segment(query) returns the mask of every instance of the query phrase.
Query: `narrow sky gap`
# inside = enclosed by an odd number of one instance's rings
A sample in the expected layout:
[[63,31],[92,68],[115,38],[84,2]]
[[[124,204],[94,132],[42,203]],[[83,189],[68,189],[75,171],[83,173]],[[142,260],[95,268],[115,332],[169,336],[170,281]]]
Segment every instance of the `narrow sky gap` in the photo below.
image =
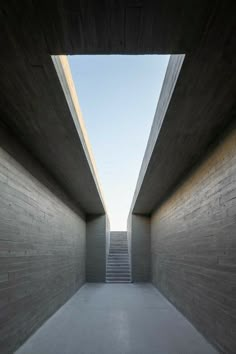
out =
[[84,56],[68,56],[73,78],[88,134],[92,147],[111,223],[111,230],[126,230],[127,218],[143,157],[147,143],[151,127],[169,59],[169,55],[146,55],[138,56],[116,55]]

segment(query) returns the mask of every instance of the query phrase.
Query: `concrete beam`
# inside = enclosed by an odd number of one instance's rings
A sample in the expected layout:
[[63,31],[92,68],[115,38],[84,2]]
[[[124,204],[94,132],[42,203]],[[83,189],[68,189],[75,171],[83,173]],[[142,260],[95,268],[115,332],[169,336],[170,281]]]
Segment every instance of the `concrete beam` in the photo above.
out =
[[[139,175],[131,206],[131,211],[135,211],[140,212],[139,208],[136,204],[138,198],[139,200],[143,197],[139,195],[147,170],[149,166],[152,155],[159,136],[166,113],[178,78],[180,73],[181,68],[184,60],[185,55],[171,55],[168,65],[162,88],[156,110],[150,134],[149,138]],[[148,205],[145,210],[140,211],[148,215],[149,211]],[[162,182],[165,183],[165,181]]]
[[[203,2],[182,0],[178,1],[172,0],[167,2],[163,0],[135,1],[120,0],[99,2],[95,0],[77,1],[45,1],[32,4],[30,0],[25,0],[24,5],[9,1],[1,2],[0,9],[1,22],[2,26],[1,30],[4,47],[11,52],[11,43],[4,40],[5,34],[10,32],[12,36],[20,46],[36,49],[40,46],[47,53],[56,55],[65,54],[124,54],[171,53],[176,54],[189,52],[202,41],[213,18],[220,16],[217,30],[219,30],[218,40],[220,40],[223,33],[227,31],[228,19],[222,14],[232,15],[234,12],[231,5],[222,2],[208,1]],[[6,50],[1,55],[9,54]],[[6,18],[8,23],[5,27]]]
[[100,183],[98,179],[98,174],[95,160],[93,154],[91,145],[88,136],[79,103],[71,72],[68,60],[66,56],[51,56],[56,69],[65,97],[71,113],[71,116],[74,122],[80,140],[91,172],[102,204],[105,211],[105,203]]

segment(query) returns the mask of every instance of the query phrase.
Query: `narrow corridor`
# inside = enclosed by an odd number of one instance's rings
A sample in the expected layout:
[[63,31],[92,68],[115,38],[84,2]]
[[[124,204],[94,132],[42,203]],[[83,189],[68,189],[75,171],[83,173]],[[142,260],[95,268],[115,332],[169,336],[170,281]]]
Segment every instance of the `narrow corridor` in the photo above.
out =
[[100,284],[86,284],[58,311],[18,350],[16,354],[132,354],[212,354],[217,353],[185,318],[150,284]]

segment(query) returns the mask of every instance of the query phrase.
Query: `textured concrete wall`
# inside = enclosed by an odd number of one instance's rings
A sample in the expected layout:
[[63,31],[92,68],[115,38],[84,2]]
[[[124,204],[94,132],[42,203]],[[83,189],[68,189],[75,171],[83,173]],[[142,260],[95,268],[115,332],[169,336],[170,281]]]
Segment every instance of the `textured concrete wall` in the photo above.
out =
[[132,282],[145,282],[150,280],[150,218],[146,216],[140,215],[132,215],[129,219],[128,234],[128,238],[130,244],[131,254],[131,266]]
[[85,281],[85,222],[77,209],[73,207],[65,196],[45,172],[30,156],[27,152],[23,150],[9,134],[1,129],[0,134],[1,147],[0,152],[0,285],[0,353],[11,353],[53,313],[73,295]]
[[236,238],[236,130],[233,126],[230,134],[224,138],[202,163],[161,207],[152,215],[151,224],[152,281],[177,308],[181,310],[204,335],[224,353],[236,353]]
[[127,221],[127,234],[128,248],[128,252],[131,260],[131,250],[132,252],[131,248],[132,232],[132,215],[133,214],[129,213]]
[[108,236],[108,230],[109,224],[107,223],[107,219],[106,215],[88,215],[86,221],[87,221],[86,234],[86,251],[87,249],[86,258],[86,280],[89,282],[105,282],[106,268],[106,239]]
[[106,214],[106,257],[108,256],[110,247],[110,222],[108,217]]

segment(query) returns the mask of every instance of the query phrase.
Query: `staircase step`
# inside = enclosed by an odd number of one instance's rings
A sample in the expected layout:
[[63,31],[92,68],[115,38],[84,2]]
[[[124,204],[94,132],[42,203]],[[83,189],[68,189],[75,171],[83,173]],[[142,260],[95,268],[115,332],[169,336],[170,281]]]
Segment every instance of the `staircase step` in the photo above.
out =
[[127,250],[128,249],[127,245],[123,246],[124,245],[110,245],[110,250],[116,248],[114,249],[119,249],[124,250],[122,249]]
[[128,278],[130,277],[130,273],[121,274],[119,273],[113,273],[111,274],[107,274],[106,278],[112,278],[110,277],[119,278]]
[[115,268],[119,267],[124,268],[128,268],[130,267],[130,263],[128,262],[107,262],[107,268]]
[[113,253],[111,254],[109,254],[108,259],[109,257],[114,258],[114,257],[121,258],[127,258],[130,256],[127,254]]
[[117,267],[125,268],[126,267],[130,267],[130,266],[129,262],[121,262],[123,263],[119,262],[107,262],[107,268],[112,267],[112,268]]
[[124,263],[122,262],[126,263],[129,263],[129,257],[122,257],[124,258],[118,257],[108,257],[107,261],[109,262],[120,263],[118,262]]
[[127,245],[123,245],[119,244],[120,245],[116,244],[118,245],[110,244],[110,249],[116,248],[123,249],[128,249]]
[[130,276],[108,276],[107,275],[106,280],[130,280]]
[[113,276],[120,276],[118,275],[124,276],[122,275],[126,276],[130,276],[130,272],[131,271],[127,270],[124,272],[119,271],[117,272],[113,271],[109,272],[107,272],[107,277],[115,275]]
[[128,263],[129,265],[129,259],[128,257],[124,259],[124,258],[122,259],[114,258],[110,257],[112,258],[108,258],[107,261],[107,262],[112,263],[117,263],[115,264],[120,263]]
[[107,260],[110,261],[108,260],[115,261],[117,262],[118,261],[129,261],[129,257],[127,256],[122,256],[122,257],[111,255],[113,256],[109,256]]
[[130,280],[131,277],[129,276],[108,276],[107,275],[106,280]]
[[130,269],[130,265],[129,264],[121,265],[117,264],[119,265],[107,265],[106,270],[109,271],[111,269],[116,269],[120,270],[125,269]]
[[127,241],[123,240],[125,241],[118,240],[120,241],[110,241],[110,245],[119,245],[126,246],[127,248],[128,244]]
[[106,279],[129,279],[131,278],[131,274],[129,273],[114,273],[110,274],[110,273],[106,275]]
[[127,245],[117,244],[110,244],[110,248],[112,248],[110,249],[115,248],[128,249]]
[[131,283],[131,281],[106,281],[106,283],[111,284],[116,284],[114,283],[120,284],[118,283],[122,284]]
[[106,274],[111,273],[120,273],[118,272],[123,273],[129,273],[130,275],[130,270],[128,267],[124,269],[108,269],[106,270]]
[[120,263],[118,262],[124,263],[122,262],[126,263],[129,263],[129,259],[128,257],[126,258],[121,258],[109,257],[107,261],[109,262]]
[[118,261],[112,260],[114,261],[108,261],[107,264],[109,266],[116,266],[120,265],[125,266],[130,266],[130,264],[128,260],[126,261]]
[[112,263],[114,264],[107,263],[107,269],[112,268],[130,268],[130,264],[128,263]]
[[111,269],[119,269],[117,270],[122,269],[130,269],[130,265],[128,264],[121,264],[123,265],[118,264],[112,265],[108,264],[106,268],[107,270],[107,271]]
[[106,278],[106,282],[119,282],[117,281],[122,282],[129,282],[132,280],[129,278]]
[[123,254],[128,254],[128,250],[126,249],[127,250],[114,249],[110,249],[109,255],[110,254],[116,253]]

